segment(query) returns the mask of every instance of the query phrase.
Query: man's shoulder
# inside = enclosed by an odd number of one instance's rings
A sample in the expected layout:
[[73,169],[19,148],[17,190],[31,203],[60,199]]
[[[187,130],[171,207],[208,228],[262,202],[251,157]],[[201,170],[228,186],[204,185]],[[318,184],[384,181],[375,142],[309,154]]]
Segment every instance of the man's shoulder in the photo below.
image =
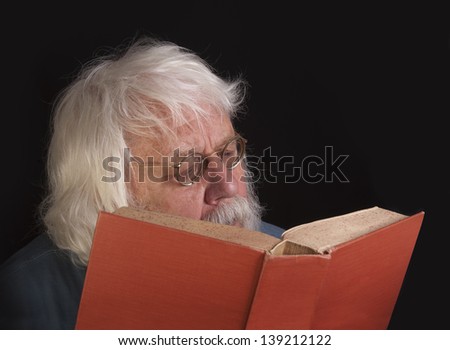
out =
[[54,248],[50,239],[43,234],[39,234],[18,250],[6,259],[0,266],[0,276],[3,276],[4,274],[15,273],[23,268],[25,268],[29,263],[54,252],[55,248]]
[[278,238],[281,238],[282,233],[286,230],[282,228],[270,223],[263,221],[262,220],[260,227],[260,231],[262,232]]
[[3,283],[16,280],[30,281],[37,280],[44,282],[45,279],[54,279],[58,274],[63,275],[67,274],[80,275],[80,278],[84,278],[85,268],[81,267],[75,265],[70,258],[70,254],[58,248],[46,234],[40,234],[34,238],[27,244],[16,252],[0,265],[0,280]]
[[0,300],[0,329],[70,329],[74,327],[75,318],[83,285],[86,269],[75,265],[71,260],[69,254],[55,246],[47,235],[41,234],[7,259],[0,267],[0,282],[2,298]]
[[21,274],[27,271],[33,272],[31,271],[37,268],[41,269],[42,265],[47,265],[58,264],[69,259],[69,256],[54,245],[50,238],[44,234],[40,234],[35,237],[28,243],[12,255],[4,262],[0,266],[0,278],[5,276]]

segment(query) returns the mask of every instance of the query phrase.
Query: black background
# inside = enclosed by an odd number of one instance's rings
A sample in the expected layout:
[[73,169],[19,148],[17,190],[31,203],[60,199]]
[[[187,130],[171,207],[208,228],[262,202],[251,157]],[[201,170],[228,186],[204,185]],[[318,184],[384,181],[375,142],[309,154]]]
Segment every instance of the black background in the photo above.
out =
[[371,8],[318,5],[314,8],[301,5],[289,6],[282,4],[252,5],[231,1],[189,2],[139,5],[131,3],[93,7],[76,2],[55,6],[35,5],[4,9],[3,18],[12,20],[9,25],[2,24],[2,72],[3,222],[0,257],[2,261],[30,239],[38,229],[35,219],[37,206],[43,195],[45,149],[48,141],[48,126],[52,103],[56,95],[72,78],[81,65],[94,55],[139,35],[155,35],[194,50],[211,63],[224,76],[242,73],[250,84],[247,114],[235,126],[248,140],[253,154],[260,155],[269,146],[275,156],[292,156],[297,167],[309,155],[324,157],[325,146],[332,146],[335,155],[349,155],[340,168],[350,182],[287,183],[260,183],[259,188],[260,199],[268,207],[265,220],[286,228],[294,225],[375,205],[409,214],[425,210],[425,220],[390,325],[390,329],[449,329],[448,243],[449,191],[448,185],[449,49],[449,31],[443,10],[406,7]]

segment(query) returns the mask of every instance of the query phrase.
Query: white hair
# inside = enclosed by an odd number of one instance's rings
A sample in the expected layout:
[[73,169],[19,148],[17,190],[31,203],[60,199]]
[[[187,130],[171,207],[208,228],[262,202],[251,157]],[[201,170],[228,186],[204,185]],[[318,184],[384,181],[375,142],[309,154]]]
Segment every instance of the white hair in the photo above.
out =
[[231,118],[237,115],[244,99],[246,82],[239,77],[227,80],[220,78],[208,64],[196,54],[173,43],[144,38],[134,41],[121,52],[96,58],[84,66],[74,81],[58,96],[52,116],[52,137],[49,145],[47,162],[48,194],[41,204],[42,220],[50,237],[59,248],[71,251],[75,263],[87,265],[94,231],[99,210],[111,212],[120,207],[129,205],[131,198],[123,178],[113,182],[100,181],[106,172],[101,161],[109,157],[121,157],[127,146],[126,133],[136,134],[154,138],[173,134],[173,128],[189,123],[185,115],[194,116],[199,120],[206,120],[211,114],[211,108],[227,115]]

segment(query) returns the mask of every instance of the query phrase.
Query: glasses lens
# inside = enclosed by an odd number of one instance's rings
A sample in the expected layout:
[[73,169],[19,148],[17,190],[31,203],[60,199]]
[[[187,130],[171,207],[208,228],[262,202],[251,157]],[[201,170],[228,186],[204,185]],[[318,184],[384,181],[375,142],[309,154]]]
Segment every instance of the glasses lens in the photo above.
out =
[[[177,181],[185,185],[191,185],[196,182],[202,177],[205,165],[207,167],[212,165],[217,167],[219,163],[215,162],[210,157],[204,158],[201,155],[191,154],[180,161],[175,167],[175,176]],[[245,153],[245,140],[241,137],[237,137],[226,144],[219,155],[222,163],[229,170],[234,169],[241,161]]]
[[244,155],[245,149],[245,143],[243,139],[239,137],[233,140],[226,144],[222,152],[222,160],[225,165],[227,169],[232,169],[236,167],[239,163]]
[[203,160],[201,156],[195,155],[190,155],[180,161],[179,165],[176,169],[176,177],[177,181],[183,184],[191,184],[199,180],[202,174],[202,166]]

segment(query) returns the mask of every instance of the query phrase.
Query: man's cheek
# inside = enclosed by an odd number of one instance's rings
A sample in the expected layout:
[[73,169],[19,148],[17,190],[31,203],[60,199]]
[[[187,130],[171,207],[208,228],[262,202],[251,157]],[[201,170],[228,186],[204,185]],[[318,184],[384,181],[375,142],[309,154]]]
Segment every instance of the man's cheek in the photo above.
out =
[[238,186],[238,194],[243,197],[247,197],[247,181],[251,180],[247,179],[243,170],[241,167],[238,167],[233,175],[233,181],[236,181]]

